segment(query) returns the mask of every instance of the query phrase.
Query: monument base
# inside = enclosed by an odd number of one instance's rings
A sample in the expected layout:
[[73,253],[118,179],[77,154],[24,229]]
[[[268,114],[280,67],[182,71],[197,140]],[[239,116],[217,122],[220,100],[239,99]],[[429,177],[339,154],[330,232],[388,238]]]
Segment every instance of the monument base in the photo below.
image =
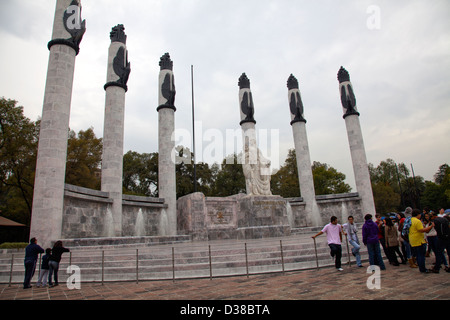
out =
[[237,235],[238,239],[247,239],[288,236],[291,232],[291,228],[289,222],[287,210],[287,203],[285,199],[280,196],[245,196],[238,200],[237,225]]
[[201,193],[195,193],[180,198],[177,202],[178,210],[178,229],[184,233],[192,236],[194,240],[250,239],[287,236],[291,234],[291,227],[289,223],[287,205],[287,200],[279,196],[249,196],[241,194],[228,197],[206,197]]

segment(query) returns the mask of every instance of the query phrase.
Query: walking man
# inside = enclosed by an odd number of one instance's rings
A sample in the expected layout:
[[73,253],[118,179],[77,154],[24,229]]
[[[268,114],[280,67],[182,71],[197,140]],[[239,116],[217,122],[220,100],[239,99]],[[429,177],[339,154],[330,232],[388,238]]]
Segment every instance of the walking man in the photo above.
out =
[[312,237],[314,240],[318,236],[326,233],[327,237],[327,241],[329,246],[331,250],[330,254],[335,260],[335,266],[338,271],[344,271],[341,267],[342,247],[341,248],[342,238],[342,226],[338,222],[337,217],[333,216],[330,218],[331,222],[324,227],[319,233]]
[[360,244],[357,233],[358,231],[356,225],[354,224],[354,220],[353,216],[349,216],[348,219],[348,223],[344,224],[343,226],[344,230],[348,236],[348,241],[352,246],[352,253],[354,257],[355,255],[356,261],[356,263],[358,267],[363,267],[361,262],[360,249]]

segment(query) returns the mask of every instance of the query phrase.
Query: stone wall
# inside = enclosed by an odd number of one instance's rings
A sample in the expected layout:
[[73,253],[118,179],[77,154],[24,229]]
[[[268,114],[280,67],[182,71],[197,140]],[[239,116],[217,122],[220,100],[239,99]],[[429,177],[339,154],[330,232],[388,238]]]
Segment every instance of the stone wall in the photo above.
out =
[[[248,201],[245,195],[241,194],[228,197],[205,197],[203,193],[194,193],[178,199],[177,204],[178,235],[189,235],[196,240],[214,240],[225,239],[258,238],[289,235],[293,229],[314,226],[304,211],[305,204],[302,198],[293,198],[285,199],[273,195],[274,208],[269,204],[251,209],[256,218],[243,220],[248,213],[244,212]],[[113,200],[109,197],[109,193],[69,185],[65,185],[63,222],[62,227],[62,239],[99,238],[109,238],[114,237],[113,216],[111,211]],[[122,237],[142,237],[165,236],[167,217],[165,213],[166,205],[164,199],[123,195],[122,206]],[[358,193],[316,196],[317,208],[324,225],[329,222],[332,215],[338,217],[340,223],[346,223],[348,215],[353,215],[356,221],[362,223],[363,216]],[[286,201],[286,210],[280,210],[279,201]],[[264,204],[269,200],[264,198]]]
[[[206,240],[252,238],[259,238],[289,235],[294,228],[315,227],[309,217],[305,212],[305,204],[302,198],[293,198],[285,199],[273,195],[273,210],[266,211],[271,205],[256,207],[251,210],[258,210],[252,213],[257,217],[253,219],[247,219],[247,223],[242,221],[245,215],[241,211],[245,209],[246,199],[244,194],[235,195],[230,197],[206,197],[201,193],[194,193],[178,199],[177,206],[178,232],[190,235],[196,240]],[[331,216],[337,216],[340,223],[346,223],[348,215],[354,215],[356,222],[364,222],[358,193],[345,194],[316,196],[317,210],[314,214],[319,214],[325,226],[329,221]],[[286,208],[285,212],[280,211],[279,204],[280,200],[286,202]],[[267,223],[258,222],[258,216],[264,216]]]
[[[62,239],[113,237],[114,233],[113,216],[111,211],[113,200],[109,197],[109,193],[100,191],[83,188],[65,184],[63,220],[62,227]],[[160,236],[161,212],[167,207],[164,203],[164,199],[123,195],[122,206],[122,236]]]
[[104,223],[108,220],[108,212],[111,212],[111,208],[113,200],[109,198],[109,193],[98,191],[74,186],[65,184],[62,232],[62,239],[101,237],[108,235],[108,230]]
[[164,204],[164,199],[123,195],[122,208],[122,216],[123,227],[122,225],[123,236],[156,236],[163,235],[163,231],[161,229],[161,211],[168,206]]
[[[329,223],[332,216],[336,216],[338,219],[338,223],[346,223],[348,216],[352,215],[355,219],[355,221],[362,223],[364,222],[361,204],[361,200],[358,193],[346,193],[344,194],[324,195],[316,196],[317,209],[320,215],[323,225]],[[292,212],[292,225],[294,228],[309,227],[313,226],[311,222],[304,213],[305,204],[302,198],[292,198],[288,199]]]

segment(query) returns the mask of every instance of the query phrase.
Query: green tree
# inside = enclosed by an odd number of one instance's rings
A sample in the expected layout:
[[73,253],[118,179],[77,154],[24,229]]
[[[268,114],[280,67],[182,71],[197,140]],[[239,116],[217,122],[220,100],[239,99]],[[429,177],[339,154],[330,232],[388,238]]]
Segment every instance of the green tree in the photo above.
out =
[[441,185],[444,183],[446,178],[448,182],[448,176],[450,172],[449,170],[450,168],[448,164],[444,164],[440,166],[437,172],[434,176],[435,181],[434,182],[439,185]]
[[344,182],[346,177],[343,173],[339,172],[334,168],[326,164],[314,161],[312,167],[315,190],[316,195],[336,194],[343,193],[347,193],[351,191],[351,187]]
[[272,193],[275,195],[280,195],[285,198],[296,197],[300,197],[300,191],[297,165],[295,149],[290,149],[287,156],[286,160],[283,166],[273,175],[272,174],[271,185]]
[[[290,149],[284,164],[272,177],[271,183],[272,193],[287,198],[301,196],[300,191],[298,171],[295,149]],[[313,162],[312,169],[313,178],[314,182],[315,194],[320,195],[338,193],[346,193],[351,191],[351,187],[345,183],[345,175],[339,172],[331,166],[317,162]]]
[[220,171],[218,171],[217,176],[213,189],[213,194],[216,196],[220,196],[222,197],[229,196],[241,193],[246,193],[246,188],[245,177],[243,171],[242,165],[238,163],[238,156],[235,154],[233,154],[224,159],[222,163]]
[[[194,182],[194,154],[187,148],[180,146],[176,148],[178,159],[176,167],[177,185],[177,197],[181,197],[194,192],[195,191]],[[213,196],[214,179],[215,177],[214,173],[207,163],[200,162],[195,164],[195,176],[197,184],[197,192],[201,192],[207,196]]]
[[82,129],[77,136],[73,130],[69,132],[67,157],[65,182],[71,184],[92,189],[100,189],[101,177],[102,139],[96,137],[96,136],[92,127],[84,131]]
[[124,155],[123,162],[123,187],[124,193],[143,196],[158,197],[158,153],[146,153],[140,154],[133,151],[129,151]]
[[374,184],[372,182],[372,188],[376,210],[377,212],[382,213],[396,212],[398,209],[400,201],[400,194],[394,191],[394,190],[390,185],[380,181]]
[[450,169],[448,165],[444,164],[439,167],[438,172],[434,176],[435,182],[427,181],[425,183],[425,189],[422,195],[421,202],[424,208],[427,208],[438,211],[441,208],[450,208]]
[[369,164],[369,170],[372,184],[376,184],[381,183],[392,188],[396,192],[400,194],[400,189],[399,180],[400,176],[398,168],[399,166],[402,172],[407,172],[409,175],[409,172],[404,164],[397,165],[394,160],[390,159],[384,160],[386,161],[381,161],[379,165],[375,167],[371,164]]
[[23,107],[17,105],[17,101],[1,98],[0,101],[0,174],[1,202],[0,207],[3,215],[25,224],[29,224],[31,215],[34,181],[39,130],[39,121],[33,122],[23,115]]

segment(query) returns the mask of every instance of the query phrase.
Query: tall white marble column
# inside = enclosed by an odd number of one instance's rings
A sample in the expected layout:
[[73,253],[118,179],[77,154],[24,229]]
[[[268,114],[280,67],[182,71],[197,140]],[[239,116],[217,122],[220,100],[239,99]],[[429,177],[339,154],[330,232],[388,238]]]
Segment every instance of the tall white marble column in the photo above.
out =
[[79,50],[79,46],[86,29],[85,22],[81,20],[81,5],[79,0],[57,0],[54,21],[52,39],[48,44],[50,52],[41,123],[36,170],[30,232],[30,237],[36,237],[41,246],[51,246],[52,242],[59,240],[62,234],[64,191],[68,135],[75,62]]
[[371,183],[362,132],[359,119],[359,113],[356,106],[356,101],[349,73],[342,66],[338,72],[339,87],[343,109],[350,149],[356,185],[357,191],[361,199],[362,209],[362,215],[369,214],[375,215],[376,211],[373,196]]
[[175,116],[176,108],[174,104],[176,92],[174,80],[173,67],[173,62],[170,58],[170,55],[167,53],[161,57],[160,63],[159,86],[159,105],[157,109],[159,120],[159,151],[158,182],[159,197],[164,198],[167,208],[162,210],[159,229],[159,235],[177,235],[176,185],[175,148],[174,132],[175,128]]
[[316,202],[313,176],[312,171],[308,140],[306,128],[306,121],[304,117],[304,109],[299,88],[298,80],[291,74],[288,80],[288,98],[290,107],[291,119],[291,123],[295,147],[300,189],[300,193],[305,204],[305,210],[306,222],[308,226],[318,226],[322,225],[322,222],[319,210]]
[[272,195],[270,188],[271,173],[270,169],[271,165],[270,161],[263,156],[257,145],[256,129],[255,128],[256,122],[254,118],[254,107],[252,93],[250,87],[250,81],[244,72],[239,79],[239,101],[241,121],[240,123],[243,136],[243,152],[242,161],[243,169],[246,181],[246,185],[247,195]]
[[122,186],[123,164],[124,132],[125,96],[128,89],[127,82],[131,71],[126,44],[127,37],[124,31],[125,29],[123,25],[116,25],[112,30],[110,34],[111,44],[109,48],[109,52],[107,70],[107,82],[104,87],[105,91],[105,107],[104,126],[103,145],[101,187],[102,191],[109,192],[110,196],[113,200],[111,211],[114,228],[105,228],[105,230],[114,230],[114,234],[106,234],[102,236],[122,236]]

